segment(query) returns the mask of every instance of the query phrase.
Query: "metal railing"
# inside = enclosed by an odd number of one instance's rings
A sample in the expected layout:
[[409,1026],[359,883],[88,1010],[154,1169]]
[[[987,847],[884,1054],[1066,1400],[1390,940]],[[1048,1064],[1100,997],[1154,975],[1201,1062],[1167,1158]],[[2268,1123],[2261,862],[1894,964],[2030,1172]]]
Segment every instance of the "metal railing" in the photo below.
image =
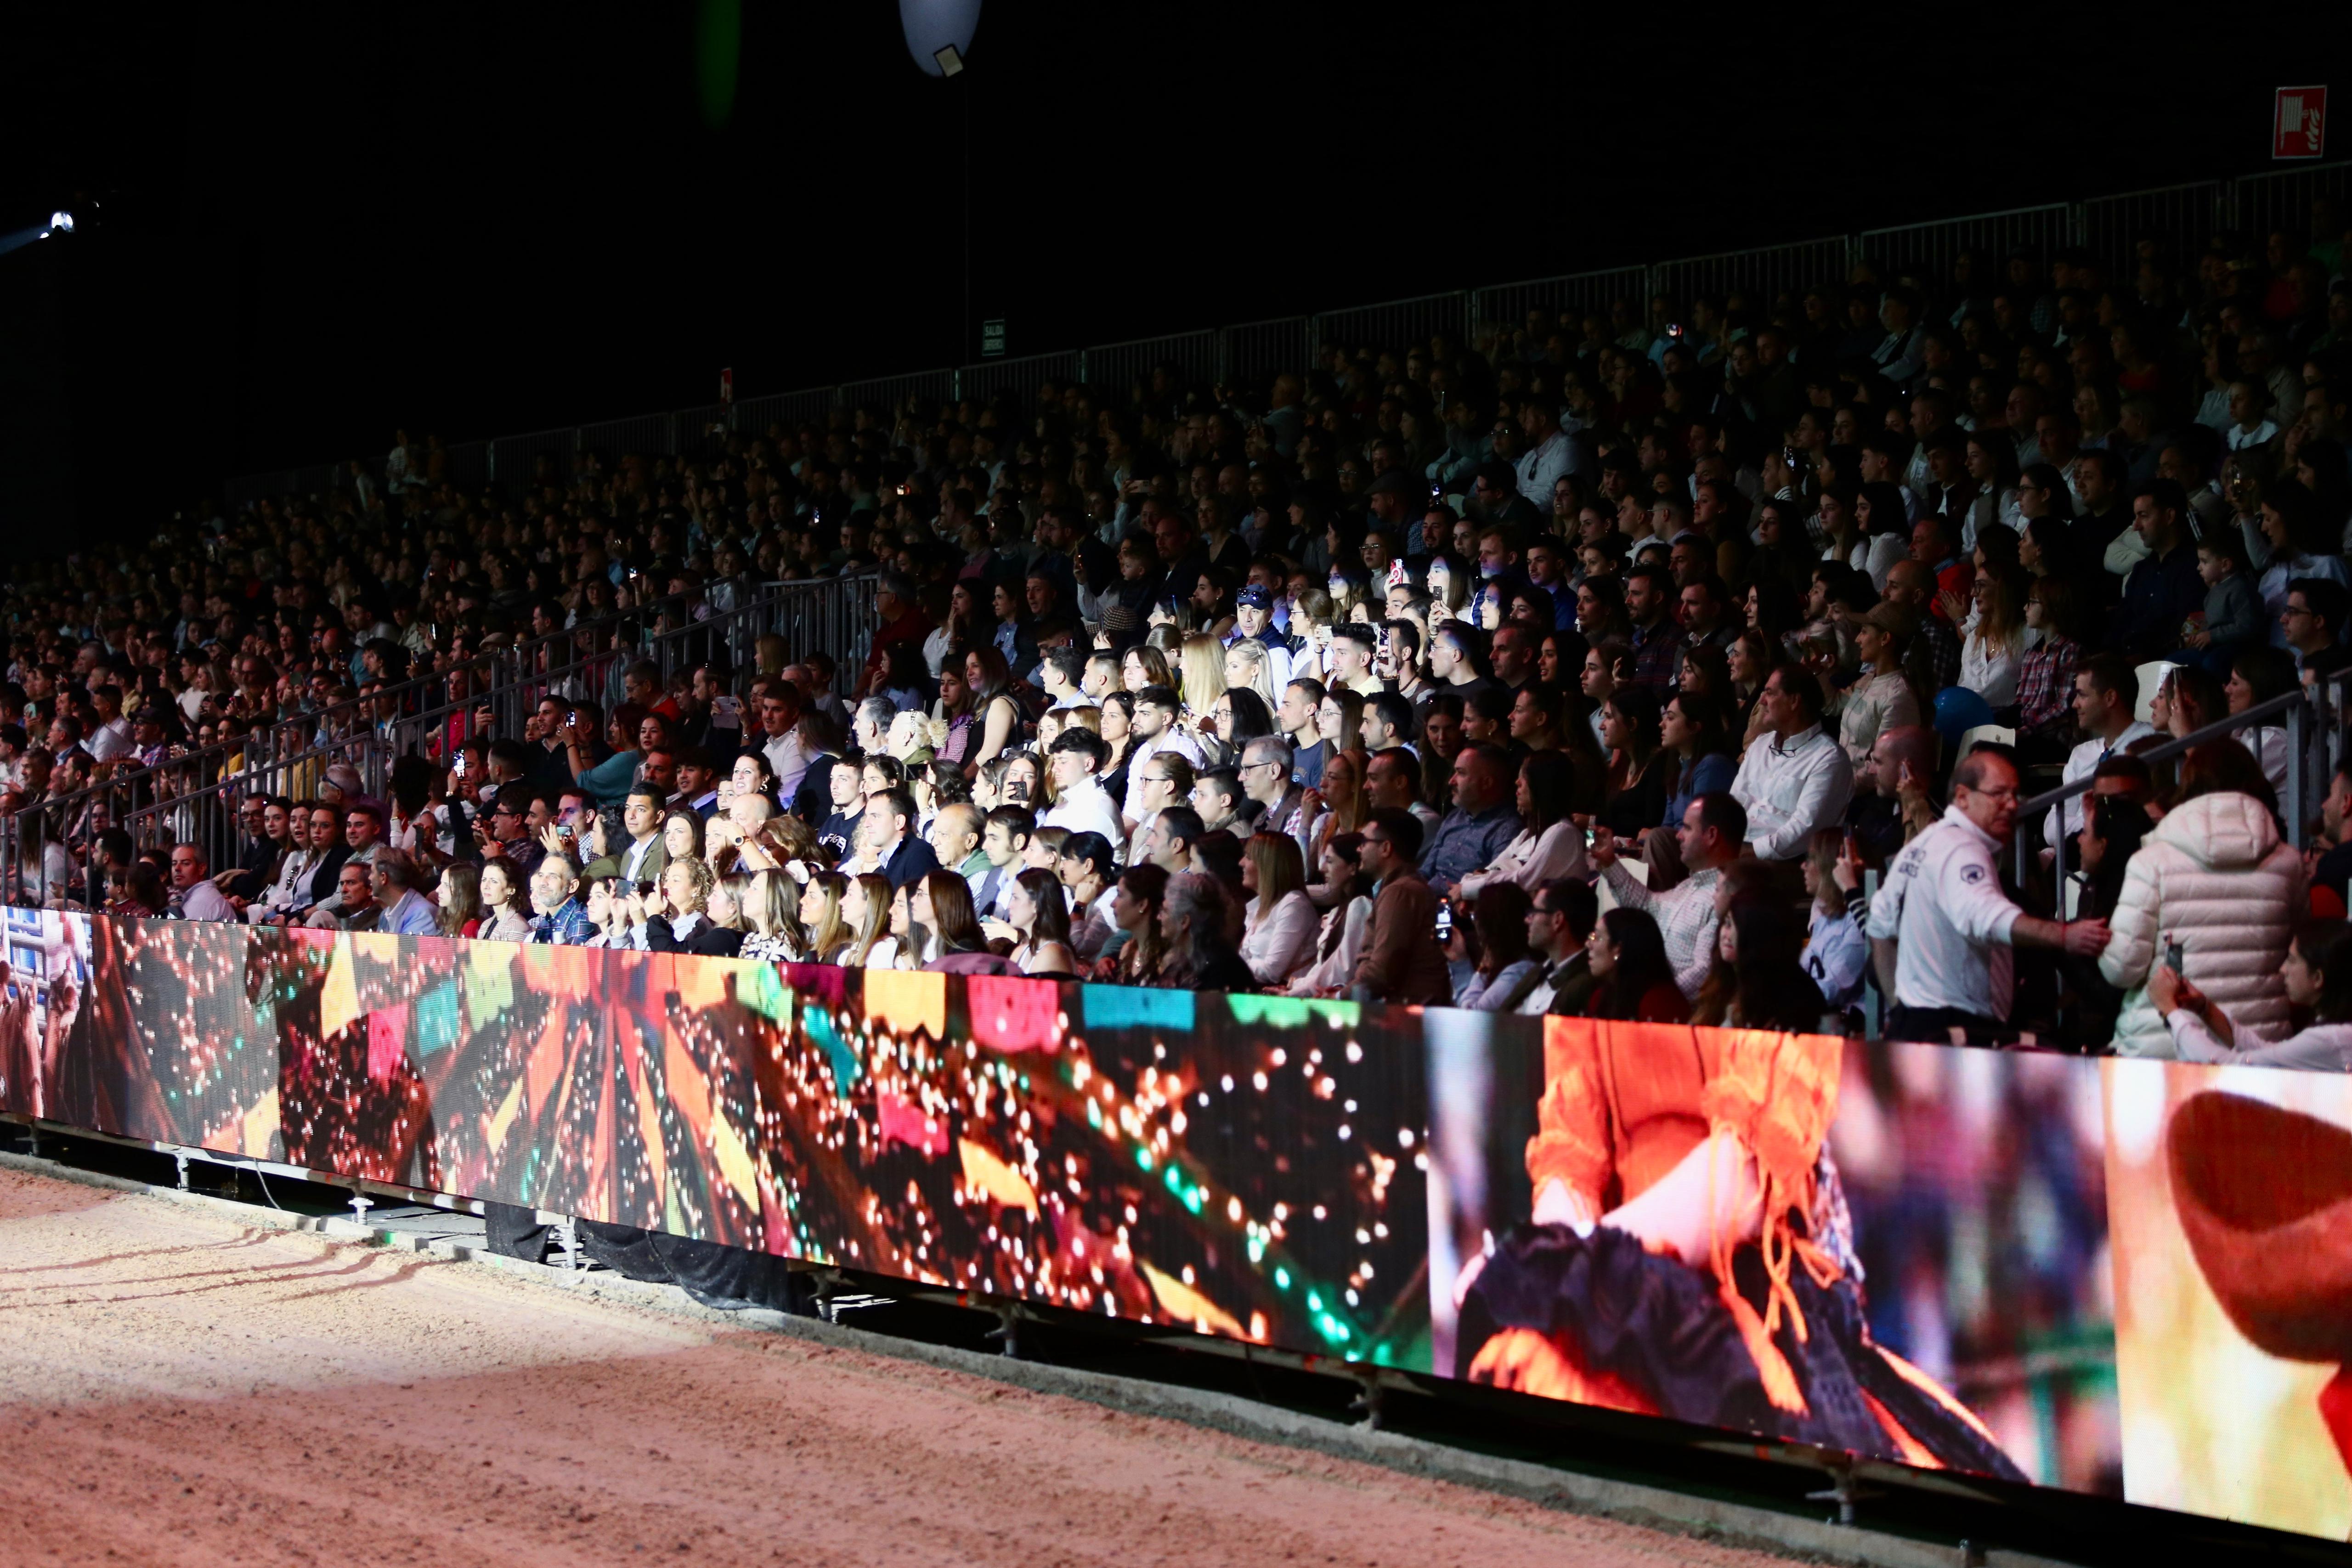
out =
[[[2325,796],[2328,774],[2343,760],[2343,682],[2352,677],[2352,668],[2337,672],[2158,746],[2132,754],[2152,768],[2178,759],[2200,744],[2237,737],[2242,731],[2282,728],[2288,766],[2277,805],[2290,841],[2298,850],[2307,846],[2315,803]],[[2035,796],[2021,804],[2013,843],[2015,885],[2023,892],[2035,850],[2059,848],[2042,841],[2042,828],[2045,816],[2086,795],[2095,787],[2095,776],[2086,776]]]
[[[1919,267],[1941,283],[1965,250],[1993,265],[2019,247],[2042,258],[2063,246],[2085,246],[2127,284],[2144,238],[2166,247],[2176,267],[2190,263],[2216,233],[2303,227],[2316,199],[2346,196],[2351,162],[2339,162],[1618,267],[1588,271],[975,365],[942,368],[496,440],[447,449],[445,475],[464,492],[497,487],[515,498],[542,476],[568,480],[580,455],[708,457],[733,436],[763,434],[772,423],[821,423],[862,410],[891,418],[912,400],[933,404],[1034,393],[1045,380],[1076,379],[1122,401],[1155,363],[1175,362],[1193,385],[1213,381],[1261,387],[1277,372],[1306,371],[1322,348],[1336,344],[1405,348],[1441,333],[1468,342],[1485,329],[1523,330],[1528,312],[1605,313],[1622,298],[1645,321],[1649,298],[1664,294],[1679,308],[1698,294],[1777,296],[1843,281],[1864,262],[1889,272]],[[231,506],[281,495],[325,495],[345,480],[347,463],[237,476],[225,486]]]
[[313,795],[330,766],[351,766],[367,796],[386,799],[394,762],[408,755],[444,758],[471,739],[499,736],[519,738],[541,699],[592,703],[607,715],[620,700],[623,672],[642,660],[656,664],[663,680],[709,662],[739,670],[757,667],[760,639],[780,636],[783,664],[823,651],[836,659],[835,691],[848,695],[879,630],[873,575],[762,584],[739,579],[705,587],[709,614],[693,620],[676,599],[482,654],[466,664],[252,731],[244,737],[167,758],[152,768],[132,768],[74,792],[0,818],[0,894],[8,904],[46,903],[56,894],[57,847],[82,845],[105,827],[122,827],[140,848],[197,842],[216,872],[235,865],[240,849],[235,813],[239,798],[256,793],[303,798]]

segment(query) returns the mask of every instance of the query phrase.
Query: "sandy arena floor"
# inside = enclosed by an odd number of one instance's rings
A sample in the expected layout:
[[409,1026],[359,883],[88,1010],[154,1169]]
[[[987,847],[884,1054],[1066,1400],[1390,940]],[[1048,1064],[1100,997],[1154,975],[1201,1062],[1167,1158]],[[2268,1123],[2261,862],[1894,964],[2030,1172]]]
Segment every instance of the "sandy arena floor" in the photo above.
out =
[[259,1228],[169,1203],[0,1170],[0,1556],[12,1564],[479,1564],[601,1563],[982,1564],[1323,1563],[1514,1568],[1517,1565],[1764,1563],[1783,1561],[1611,1523],[904,1363],[560,1293],[483,1268]]

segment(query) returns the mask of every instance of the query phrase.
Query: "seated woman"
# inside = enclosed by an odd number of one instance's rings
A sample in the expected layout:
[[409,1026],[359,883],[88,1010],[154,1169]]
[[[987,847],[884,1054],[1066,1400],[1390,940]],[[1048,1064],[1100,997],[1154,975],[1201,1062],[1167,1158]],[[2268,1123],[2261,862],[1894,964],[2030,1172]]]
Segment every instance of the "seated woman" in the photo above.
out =
[[893,891],[887,878],[875,872],[851,875],[843,901],[842,915],[852,935],[840,962],[846,967],[883,968],[894,967],[899,946],[898,938],[889,932]]
[[1305,889],[1304,862],[1297,841],[1286,833],[1260,831],[1250,835],[1241,866],[1244,889],[1250,895],[1244,913],[1244,931],[1239,952],[1256,986],[1276,987],[1286,983],[1312,955],[1318,926],[1318,914]]
[[2230,1015],[2170,967],[2159,965],[2150,977],[2147,994],[2172,1032],[2179,1060],[2209,1063],[2231,1063],[2342,1072],[2352,1071],[2352,925],[2341,919],[2315,922],[2294,937],[2280,970],[2289,1002],[2313,1018],[2312,1025],[2274,1043],[2242,1040]]
[[637,945],[646,950],[733,957],[740,951],[745,933],[719,927],[709,920],[705,907],[715,878],[706,862],[692,858],[670,862],[664,869],[658,895],[664,905],[663,912],[647,912],[644,901],[632,893],[629,900]]
[[1310,966],[1290,981],[1287,991],[1294,996],[1335,995],[1351,984],[1368,932],[1373,905],[1360,865],[1362,833],[1352,831],[1330,836],[1323,846],[1321,861],[1322,882],[1316,885],[1328,890],[1328,905]]
[[1606,912],[1595,925],[1586,945],[1588,967],[1596,982],[1585,1014],[1589,1018],[1676,1023],[1688,1022],[1689,1005],[1676,984],[1655,919],[1645,910],[1622,906]]
[[1009,922],[1018,939],[1008,956],[1014,970],[1025,975],[1062,977],[1076,977],[1076,961],[1071,944],[1067,906],[1061,884],[1052,873],[1034,868],[1021,872],[1005,901]]
[[[1515,802],[1523,828],[1489,865],[1465,874],[1456,884],[1456,894],[1465,901],[1475,899],[1485,887],[1496,881],[1511,881],[1531,894],[1545,882],[1559,876],[1589,877],[1583,830],[1570,818],[1569,806],[1574,766],[1567,753],[1558,750],[1532,752],[1519,767]],[[1631,700],[1653,700],[1633,698],[1633,687],[1618,694]]]
[[1228,897],[1219,878],[1203,873],[1185,872],[1171,876],[1162,902],[1160,923],[1168,950],[1160,967],[1160,985],[1199,991],[1247,992],[1255,989],[1256,980],[1227,938]]

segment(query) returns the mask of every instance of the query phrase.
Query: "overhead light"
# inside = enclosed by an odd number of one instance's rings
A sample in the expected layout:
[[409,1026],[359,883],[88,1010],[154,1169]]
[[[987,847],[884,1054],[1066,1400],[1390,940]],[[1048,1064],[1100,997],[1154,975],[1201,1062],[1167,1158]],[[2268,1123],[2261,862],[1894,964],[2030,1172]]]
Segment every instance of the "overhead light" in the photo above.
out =
[[936,51],[933,57],[943,77],[953,77],[961,73],[964,68],[961,54],[956,46],[950,44]]
[[63,210],[52,212],[48,223],[48,231],[52,233],[69,234],[74,231],[74,220],[70,212]]

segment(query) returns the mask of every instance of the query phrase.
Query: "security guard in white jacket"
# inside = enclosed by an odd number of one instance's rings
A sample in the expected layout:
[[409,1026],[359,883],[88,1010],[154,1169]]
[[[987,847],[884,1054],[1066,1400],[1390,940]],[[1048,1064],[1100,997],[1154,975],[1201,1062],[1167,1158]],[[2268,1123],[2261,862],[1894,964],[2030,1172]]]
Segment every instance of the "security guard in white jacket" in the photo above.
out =
[[2061,923],[2028,915],[2001,890],[1997,854],[2012,836],[2021,794],[2016,769],[1999,753],[1979,751],[1962,759],[1954,770],[1952,800],[1943,819],[1896,855],[1883,889],[1873,898],[1867,927],[1881,988],[1895,1001],[1883,1031],[1887,1039],[1949,1042],[1955,1030],[1979,1040],[2005,1032],[2011,998],[2013,946],[2055,946],[2081,956],[2096,956],[2107,944],[2110,933],[2103,921]]

